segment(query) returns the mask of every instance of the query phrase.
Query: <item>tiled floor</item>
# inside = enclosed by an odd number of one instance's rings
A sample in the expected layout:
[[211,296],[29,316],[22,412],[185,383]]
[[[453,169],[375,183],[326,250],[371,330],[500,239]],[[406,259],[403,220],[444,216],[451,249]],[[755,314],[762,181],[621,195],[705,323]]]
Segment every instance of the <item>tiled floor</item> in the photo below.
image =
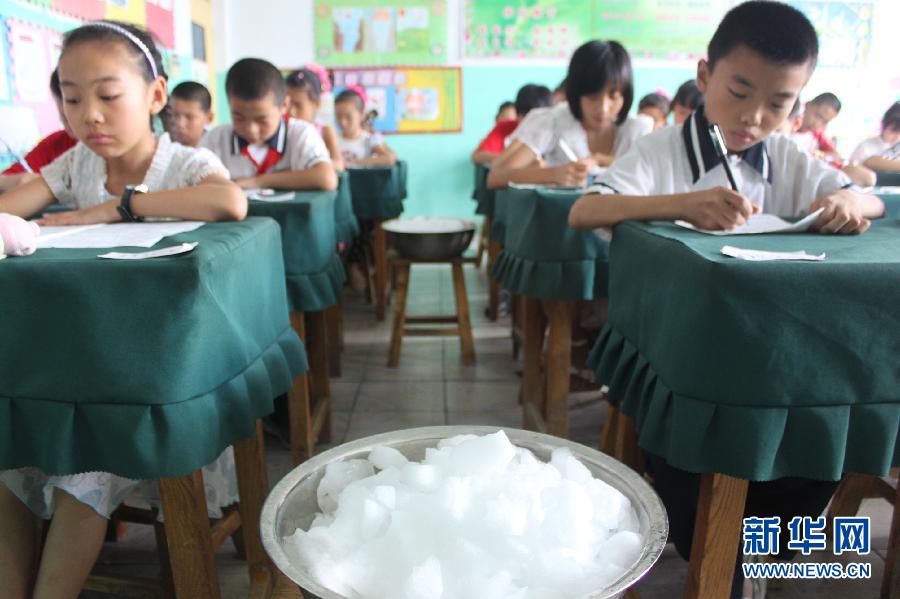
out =
[[[518,402],[519,381],[511,351],[508,318],[492,324],[482,314],[487,300],[485,272],[467,268],[467,283],[475,330],[477,366],[462,366],[457,339],[408,338],[404,342],[400,364],[396,369],[386,368],[390,318],[380,324],[375,321],[373,309],[349,292],[344,302],[346,335],[342,377],[332,380],[333,412],[333,445],[373,434],[409,427],[448,424],[474,424],[521,427],[521,412]],[[872,579],[865,581],[813,581],[770,584],[768,597],[790,599],[814,597],[866,599],[878,597],[891,512],[887,502],[870,499],[863,504],[863,514],[872,517],[874,553],[865,560],[872,563]],[[156,572],[156,554],[152,532],[148,527],[132,526],[126,541],[105,547],[98,568],[111,572],[153,577]],[[417,266],[412,270],[409,313],[453,312],[453,298],[449,267]],[[670,545],[638,589],[642,599],[667,599],[681,596],[687,572],[687,566]],[[604,405],[587,393],[572,398],[570,438],[596,447],[604,414]],[[224,599],[246,598],[248,586],[245,564],[237,559],[229,542],[219,550],[217,557]],[[272,439],[267,441],[271,485],[291,469],[288,452]],[[101,596],[84,592],[84,599]]]

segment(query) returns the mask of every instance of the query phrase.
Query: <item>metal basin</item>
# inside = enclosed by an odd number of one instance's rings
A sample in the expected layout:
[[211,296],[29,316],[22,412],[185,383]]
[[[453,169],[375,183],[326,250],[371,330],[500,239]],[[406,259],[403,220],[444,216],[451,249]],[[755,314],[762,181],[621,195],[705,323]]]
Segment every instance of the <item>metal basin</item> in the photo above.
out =
[[414,260],[446,260],[460,257],[472,240],[476,227],[475,222],[450,218],[415,218],[411,219],[396,219],[385,222],[382,226],[388,236],[388,240],[401,257]]
[[[286,475],[274,488],[264,504],[261,519],[261,534],[264,547],[278,568],[299,586],[308,599],[347,599],[319,585],[306,570],[292,563],[284,547],[284,538],[293,534],[298,527],[307,531],[318,509],[316,490],[328,464],[336,461],[366,457],[373,447],[383,445],[395,448],[411,460],[419,461],[424,458],[426,448],[435,447],[440,440],[462,434],[484,435],[496,432],[498,427],[476,426],[440,426],[402,430],[368,437],[347,443],[327,451],[305,462]],[[558,447],[567,447],[591,472],[593,476],[613,486],[629,499],[637,515],[644,542],[639,558],[623,576],[606,587],[595,591],[583,599],[603,599],[619,597],[649,571],[663,550],[668,534],[668,520],[661,500],[648,483],[636,473],[611,457],[589,447],[553,436],[523,430],[503,428],[512,444],[531,450],[540,460],[549,461],[552,450]]]

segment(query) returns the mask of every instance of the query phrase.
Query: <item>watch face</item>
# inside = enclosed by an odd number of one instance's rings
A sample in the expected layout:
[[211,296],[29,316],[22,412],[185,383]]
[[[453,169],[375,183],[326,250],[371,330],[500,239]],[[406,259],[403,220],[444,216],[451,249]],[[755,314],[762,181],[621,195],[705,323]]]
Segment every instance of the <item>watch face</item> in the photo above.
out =
[[147,185],[142,183],[133,187],[134,192],[137,193],[148,193],[149,189]]

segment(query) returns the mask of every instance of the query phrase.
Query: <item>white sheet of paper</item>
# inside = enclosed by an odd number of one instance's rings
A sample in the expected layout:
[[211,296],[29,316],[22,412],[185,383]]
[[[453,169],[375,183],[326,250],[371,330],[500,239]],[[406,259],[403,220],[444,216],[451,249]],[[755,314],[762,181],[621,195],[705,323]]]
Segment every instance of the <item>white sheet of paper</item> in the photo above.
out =
[[198,244],[198,242],[191,242],[189,243],[184,243],[174,246],[146,252],[132,253],[112,252],[105,254],[98,255],[99,258],[130,260],[139,260],[180,254],[192,251]]
[[172,221],[153,223],[123,223],[80,226],[49,226],[41,228],[41,233],[37,240],[38,248],[105,248],[127,246],[150,248],[165,237],[195,230],[206,223],[197,221]]
[[587,189],[586,187],[576,186],[566,186],[551,184],[529,184],[525,183],[521,184],[515,183],[509,183],[508,187],[513,189],[532,190],[536,189],[555,190],[574,191]]
[[811,255],[804,251],[784,252],[777,252],[739,248],[725,245],[720,249],[721,253],[727,256],[750,261],[798,260],[809,261],[823,261],[827,258],[825,253],[818,255]]
[[246,195],[249,200],[272,202],[279,202],[288,201],[294,199],[294,192],[290,191],[281,192],[277,192],[273,189],[266,188],[262,189],[254,189],[246,190]]
[[820,208],[794,223],[786,221],[777,216],[766,214],[756,214],[751,216],[745,224],[726,231],[716,231],[700,229],[685,221],[681,220],[675,221],[676,225],[691,229],[703,233],[717,236],[777,233],[798,233],[807,231],[825,208]]

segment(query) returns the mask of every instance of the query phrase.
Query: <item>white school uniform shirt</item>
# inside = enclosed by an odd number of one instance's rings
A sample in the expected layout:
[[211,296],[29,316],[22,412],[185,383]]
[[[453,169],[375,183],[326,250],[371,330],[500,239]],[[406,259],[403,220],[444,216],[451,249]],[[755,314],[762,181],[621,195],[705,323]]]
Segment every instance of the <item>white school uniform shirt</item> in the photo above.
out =
[[[637,195],[641,196],[674,194],[730,186],[724,169],[716,153],[708,132],[708,123],[702,105],[682,125],[664,128],[638,140],[631,151],[616,160],[586,193]],[[796,217],[805,214],[810,204],[818,198],[829,195],[852,184],[850,179],[842,172],[802,151],[791,139],[781,135],[773,135],[744,151],[741,156],[729,156],[732,171],[741,194],[765,213],[785,217]]]
[[380,133],[372,133],[363,129],[357,137],[351,140],[346,139],[343,135],[338,136],[339,145],[342,157],[346,162],[363,159],[371,157],[374,153],[375,148],[383,142],[383,138]]
[[[589,148],[587,132],[579,121],[572,115],[567,102],[562,102],[551,107],[535,109],[529,112],[510,137],[526,145],[539,159],[543,159],[548,168],[568,163],[569,159],[559,146],[559,141],[563,139],[579,159],[590,157],[592,153]],[[617,129],[616,136],[612,152],[615,157],[625,154],[632,146],[637,139],[650,133],[653,129],[652,119],[640,119],[629,116]]]
[[889,144],[879,136],[874,136],[860,143],[854,150],[849,159],[850,164],[857,165],[864,163],[868,158],[879,155],[889,148]]
[[[107,172],[105,160],[80,142],[41,170],[41,175],[59,203],[81,209],[88,208],[116,198],[107,189]],[[218,158],[208,149],[188,147],[172,141],[168,134],[163,134],[158,137],[156,150],[143,182],[151,192],[170,189],[177,189],[196,185],[209,176],[217,174],[227,178],[229,173]]]
[[245,140],[235,133],[233,127],[229,124],[219,126],[208,132],[201,144],[215,153],[222,161],[230,173],[232,179],[245,178],[273,172],[305,170],[321,162],[331,162],[330,157],[324,142],[313,124],[286,116],[281,122],[278,129],[273,136],[261,144],[248,144]]

